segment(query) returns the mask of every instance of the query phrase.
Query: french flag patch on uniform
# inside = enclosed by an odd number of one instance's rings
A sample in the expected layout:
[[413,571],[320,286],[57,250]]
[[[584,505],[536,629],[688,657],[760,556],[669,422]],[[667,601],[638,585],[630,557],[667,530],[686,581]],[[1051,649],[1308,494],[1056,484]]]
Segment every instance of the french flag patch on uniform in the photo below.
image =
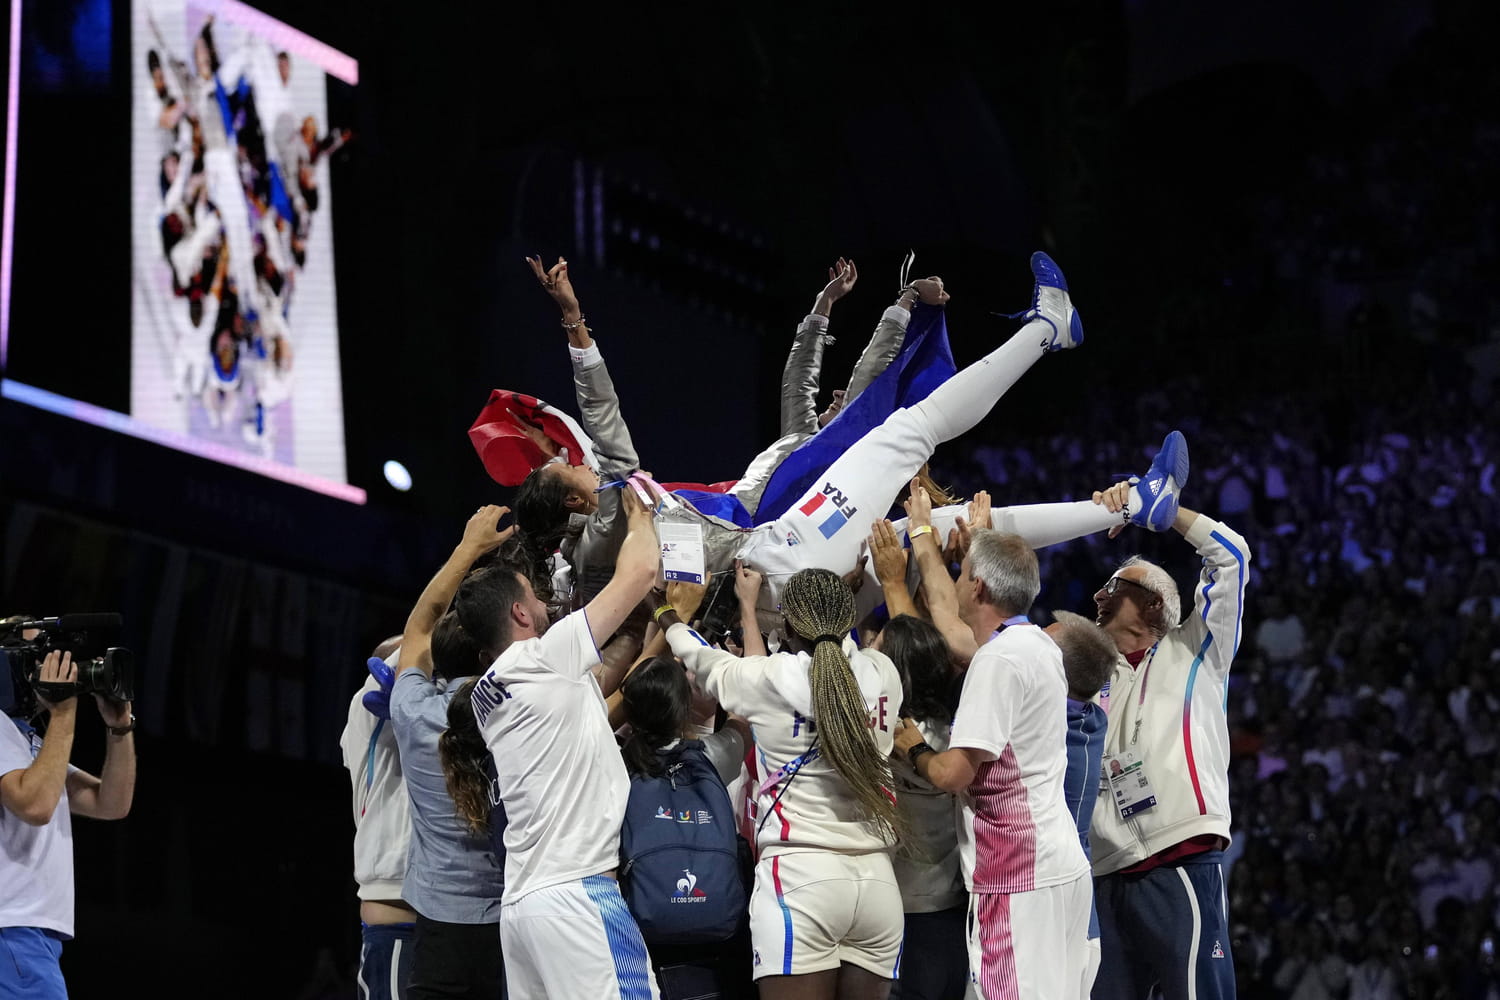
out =
[[824,482],[821,492],[815,494],[798,508],[799,512],[808,518],[821,518],[816,525],[818,530],[825,538],[830,539],[857,513],[857,508],[849,505],[846,495],[829,483]]

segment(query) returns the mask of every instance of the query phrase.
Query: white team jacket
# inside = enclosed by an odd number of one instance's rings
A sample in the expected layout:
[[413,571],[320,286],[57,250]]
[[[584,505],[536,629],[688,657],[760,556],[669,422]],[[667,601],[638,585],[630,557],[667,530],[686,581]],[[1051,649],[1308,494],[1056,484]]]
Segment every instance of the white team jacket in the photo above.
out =
[[[697,682],[727,710],[745,718],[752,728],[758,765],[757,844],[760,858],[806,851],[831,851],[849,854],[886,852],[894,846],[867,816],[830,759],[820,754],[793,769],[790,762],[802,760],[815,745],[816,723],[812,713],[809,673],[811,658],[806,652],[740,657],[709,646],[687,625],[675,622],[666,633],[672,651],[696,674]],[[879,651],[859,649],[846,637],[843,647],[870,714],[870,734],[879,754],[890,754],[902,696],[899,674],[891,660]]]
[[1231,661],[1239,645],[1250,551],[1243,537],[1219,522],[1201,515],[1185,536],[1203,558],[1203,570],[1193,592],[1194,613],[1159,641],[1136,669],[1120,656],[1108,688],[1105,757],[1129,750],[1141,758],[1157,805],[1123,820],[1106,785],[1102,782],[1090,832],[1096,877],[1119,871],[1189,838],[1211,834],[1230,839],[1230,810],[1228,790],[1229,741],[1225,703]]
[[362,706],[363,694],[379,689],[373,677],[351,698],[348,720],[340,741],[345,766],[350,772],[353,793],[354,843],[354,876],[359,886],[358,897],[363,900],[400,900],[406,871],[411,828],[409,802],[393,730],[388,719],[383,724]]

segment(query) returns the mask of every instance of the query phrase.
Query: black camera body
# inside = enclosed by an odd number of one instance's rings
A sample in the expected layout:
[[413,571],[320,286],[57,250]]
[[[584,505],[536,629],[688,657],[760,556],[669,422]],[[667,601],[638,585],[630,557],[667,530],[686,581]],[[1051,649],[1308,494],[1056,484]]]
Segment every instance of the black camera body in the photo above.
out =
[[119,631],[123,619],[117,613],[90,613],[38,619],[12,618],[0,623],[0,657],[7,661],[9,677],[0,678],[0,682],[8,681],[13,688],[14,712],[28,715],[35,707],[35,695],[39,686],[50,689],[58,685],[44,685],[39,679],[43,659],[53,651],[70,652],[77,669],[77,678],[70,690],[43,690],[48,699],[76,694],[96,694],[115,702],[134,701],[135,659],[130,649],[107,645],[107,640]]

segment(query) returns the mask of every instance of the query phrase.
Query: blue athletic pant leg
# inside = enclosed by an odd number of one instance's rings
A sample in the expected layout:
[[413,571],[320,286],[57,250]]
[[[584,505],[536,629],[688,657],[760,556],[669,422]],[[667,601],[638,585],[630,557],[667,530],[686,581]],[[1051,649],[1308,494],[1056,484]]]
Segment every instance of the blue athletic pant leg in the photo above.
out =
[[67,1000],[67,991],[59,963],[62,948],[61,941],[55,933],[32,927],[0,927],[0,997],[24,997],[28,1000]]
[[410,978],[415,923],[400,923],[380,925],[362,925],[362,949],[357,984],[361,1000],[407,1000],[407,988]]
[[[1155,869],[1140,875],[1114,875],[1098,880],[1098,902],[1101,931],[1101,965],[1092,993],[1093,1000],[1139,1000],[1154,982],[1167,1000],[1233,1000],[1236,993],[1220,866],[1216,861]],[[1189,975],[1194,981],[1194,989],[1189,989]]]
[[1156,977],[1150,971],[1147,963],[1141,960],[1134,931],[1138,930],[1133,906],[1133,886],[1142,876],[1110,875],[1095,880],[1095,902],[1100,934],[1101,960],[1091,991],[1091,1000],[1145,1000]]

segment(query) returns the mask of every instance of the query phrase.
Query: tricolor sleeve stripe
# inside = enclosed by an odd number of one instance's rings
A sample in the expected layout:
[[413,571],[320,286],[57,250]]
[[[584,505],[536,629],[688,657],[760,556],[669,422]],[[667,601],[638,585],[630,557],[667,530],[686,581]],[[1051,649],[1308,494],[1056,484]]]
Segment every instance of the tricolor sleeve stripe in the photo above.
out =
[[1220,532],[1214,531],[1210,537],[1220,543],[1235,558],[1237,571],[1235,635],[1232,652],[1237,654],[1240,643],[1240,631],[1243,615],[1244,594],[1247,581],[1247,570],[1245,555]]
[[1191,722],[1191,714],[1193,693],[1199,669],[1213,640],[1212,632],[1205,637],[1191,666],[1186,687],[1182,717],[1183,742],[1186,762],[1200,815],[1206,815],[1207,811],[1196,767],[1193,748]]

